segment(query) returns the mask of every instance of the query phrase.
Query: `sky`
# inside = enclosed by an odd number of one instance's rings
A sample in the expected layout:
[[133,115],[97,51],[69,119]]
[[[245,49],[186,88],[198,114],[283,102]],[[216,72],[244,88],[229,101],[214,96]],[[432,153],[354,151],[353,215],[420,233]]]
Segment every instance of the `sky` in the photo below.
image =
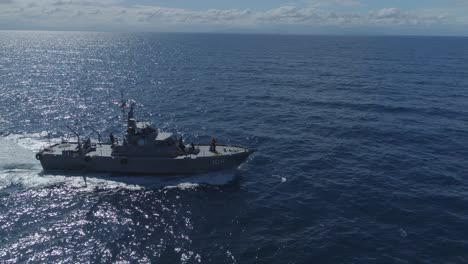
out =
[[59,0],[0,0],[0,30],[60,30],[162,32],[213,32],[256,33],[307,34],[350,34],[365,35],[370,34],[393,35],[459,35],[468,36],[468,0],[396,0],[390,1],[374,0],[205,0]]

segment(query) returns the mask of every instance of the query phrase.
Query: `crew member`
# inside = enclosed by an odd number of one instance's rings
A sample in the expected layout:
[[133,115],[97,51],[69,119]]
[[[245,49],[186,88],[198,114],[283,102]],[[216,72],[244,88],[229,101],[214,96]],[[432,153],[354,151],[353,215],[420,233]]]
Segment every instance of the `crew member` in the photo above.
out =
[[193,141],[190,145],[189,149],[189,153],[194,153],[192,152],[196,149],[195,148]]
[[212,137],[210,147],[210,151],[215,152],[216,152],[216,141],[215,137]]
[[185,146],[183,142],[182,137],[179,139],[179,147],[182,152],[185,152]]
[[115,143],[115,139],[113,133],[112,134],[111,132],[109,137],[111,142],[111,144],[113,147]]

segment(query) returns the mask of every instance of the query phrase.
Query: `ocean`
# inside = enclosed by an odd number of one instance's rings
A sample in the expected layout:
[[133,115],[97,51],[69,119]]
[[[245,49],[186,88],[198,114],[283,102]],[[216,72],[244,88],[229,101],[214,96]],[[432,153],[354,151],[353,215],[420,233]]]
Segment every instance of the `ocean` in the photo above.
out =
[[[337,36],[300,36],[284,35],[117,33],[0,31],[0,263],[436,263],[468,263],[468,37]],[[243,145],[256,148],[257,152],[236,170],[189,176],[156,177],[75,172],[44,172],[34,155],[43,146],[72,136],[66,126],[71,126],[85,136],[94,136],[89,126],[101,132],[105,140],[110,132],[122,137],[124,127],[118,102],[122,94],[137,101],[136,116],[149,121],[162,131],[172,132],[189,142],[208,143],[213,135],[222,143]]]

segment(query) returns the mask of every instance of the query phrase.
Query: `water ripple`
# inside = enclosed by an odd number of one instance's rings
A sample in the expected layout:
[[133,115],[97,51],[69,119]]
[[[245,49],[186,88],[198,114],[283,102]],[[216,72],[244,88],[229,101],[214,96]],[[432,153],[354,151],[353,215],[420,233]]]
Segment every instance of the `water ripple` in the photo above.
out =
[[[189,34],[140,34],[73,32],[0,32],[0,196],[0,262],[11,263],[134,263],[417,263],[466,263],[467,180],[465,176],[468,139],[467,126],[468,69],[467,38],[395,37],[355,37]],[[208,142],[213,135],[221,142],[247,145],[259,149],[254,158],[235,171],[188,177],[153,178],[124,175],[69,173],[44,173],[33,155],[41,146],[72,136],[65,126],[70,125],[84,135],[92,134],[85,126],[92,126],[103,134],[123,135],[122,114],[117,105],[121,91],[138,102],[138,117],[153,122],[158,128],[181,135],[188,141]]]

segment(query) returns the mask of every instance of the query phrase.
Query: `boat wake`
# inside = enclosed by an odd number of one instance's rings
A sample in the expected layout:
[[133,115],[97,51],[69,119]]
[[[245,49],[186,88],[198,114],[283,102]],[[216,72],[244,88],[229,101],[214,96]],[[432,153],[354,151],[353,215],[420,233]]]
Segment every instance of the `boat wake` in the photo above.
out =
[[35,158],[35,152],[46,146],[51,142],[57,142],[61,139],[45,139],[42,134],[37,133],[35,134],[11,134],[6,136],[0,137],[0,167],[0,192],[10,192],[20,189],[39,188],[57,186],[62,186],[70,188],[78,188],[84,191],[92,191],[106,189],[128,189],[133,190],[161,188],[168,189],[178,188],[184,190],[197,188],[202,185],[225,185],[231,183],[237,178],[237,174],[235,170],[231,171],[215,172],[190,176],[159,176],[117,175],[106,173],[98,173],[59,171],[49,173],[44,172],[40,164]]

